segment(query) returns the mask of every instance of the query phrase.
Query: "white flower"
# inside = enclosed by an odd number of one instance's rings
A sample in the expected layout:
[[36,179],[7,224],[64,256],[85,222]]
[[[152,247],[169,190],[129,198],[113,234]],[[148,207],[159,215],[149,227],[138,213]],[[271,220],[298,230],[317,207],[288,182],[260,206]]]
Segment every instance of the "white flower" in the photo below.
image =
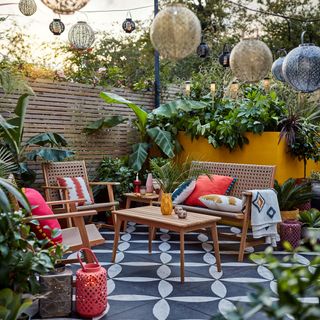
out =
[[98,70],[99,75],[100,74],[106,71],[106,67],[100,67]]
[[66,78],[66,77],[63,70],[58,70],[57,72],[57,76],[61,78]]
[[122,61],[124,61],[128,59],[124,56],[121,56],[120,59]]

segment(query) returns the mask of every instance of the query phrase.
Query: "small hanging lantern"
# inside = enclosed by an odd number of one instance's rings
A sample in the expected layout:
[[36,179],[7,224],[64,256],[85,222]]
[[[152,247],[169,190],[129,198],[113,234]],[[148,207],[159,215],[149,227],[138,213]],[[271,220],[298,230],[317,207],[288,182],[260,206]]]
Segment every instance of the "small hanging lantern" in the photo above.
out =
[[30,16],[34,14],[37,10],[37,6],[34,0],[20,0],[19,5],[19,9],[22,14],[26,16]]
[[55,35],[59,35],[63,33],[65,29],[65,26],[61,20],[62,19],[53,19],[49,26],[50,31]]
[[165,58],[176,60],[182,59],[196,51],[197,48],[201,40],[201,25],[199,20],[193,12],[181,4],[174,4],[168,6],[157,14],[152,23],[150,31],[150,35],[151,41],[155,49]]
[[223,52],[219,55],[219,63],[225,68],[230,67],[230,55],[231,51],[229,46],[228,44],[224,44],[223,48]]
[[45,5],[56,13],[59,14],[65,14],[63,15],[73,14],[74,12],[79,10],[85,6],[89,1],[90,0],[41,0],[44,5]]
[[81,50],[85,50],[90,48],[94,42],[95,38],[94,32],[90,26],[84,21],[80,21],[73,25],[69,31],[68,36],[70,44],[76,49]]
[[273,60],[272,54],[268,46],[263,42],[257,39],[251,38],[241,40],[233,49],[230,55],[230,67],[236,78],[241,82],[245,82],[250,83],[257,82],[265,78],[265,77],[269,72],[271,68]]
[[209,55],[210,50],[208,45],[204,41],[204,39],[202,35],[201,42],[198,47],[197,50],[197,55],[201,58],[207,58]]
[[[284,82],[285,82],[285,80],[282,69],[285,56],[280,56],[279,58],[275,60],[272,66],[271,71],[274,78],[279,81]],[[286,56],[287,52],[283,49],[281,49],[277,51],[279,52],[283,52]]]
[[[86,248],[82,248],[78,253],[78,259],[82,267],[76,271],[76,310],[81,316],[86,318],[90,318],[98,316],[104,312],[107,306],[107,273],[105,268],[102,268],[92,250]],[[94,263],[89,263],[83,264],[83,263],[80,257],[80,251],[85,251],[92,256]]]
[[306,93],[310,93],[320,89],[320,48],[311,43],[304,43],[303,39],[305,31],[301,34],[301,44],[296,48],[290,51],[283,61],[283,65],[282,69],[285,80],[296,90],[302,92]]
[[126,19],[123,23],[122,26],[123,30],[127,33],[130,33],[134,31],[136,27],[135,28],[135,24],[133,20],[132,19],[131,14],[129,11]]

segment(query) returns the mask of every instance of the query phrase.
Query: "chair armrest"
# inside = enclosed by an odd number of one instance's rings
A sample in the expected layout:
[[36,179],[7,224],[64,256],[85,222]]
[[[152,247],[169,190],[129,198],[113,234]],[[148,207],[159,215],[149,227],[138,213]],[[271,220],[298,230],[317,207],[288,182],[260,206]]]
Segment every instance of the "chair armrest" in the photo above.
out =
[[42,186],[43,189],[57,189],[66,190],[71,189],[70,187],[60,186]]
[[24,218],[24,221],[29,222],[32,220],[38,220],[57,219],[62,219],[80,217],[96,215],[98,211],[94,210],[90,210],[88,211],[71,212],[69,213],[57,214],[42,216],[32,216]]
[[89,185],[120,185],[120,182],[111,182],[100,181],[96,182],[89,182]]
[[50,206],[56,205],[69,204],[75,204],[79,202],[84,202],[87,200],[80,198],[82,199],[70,200],[63,200],[49,201],[45,202]]

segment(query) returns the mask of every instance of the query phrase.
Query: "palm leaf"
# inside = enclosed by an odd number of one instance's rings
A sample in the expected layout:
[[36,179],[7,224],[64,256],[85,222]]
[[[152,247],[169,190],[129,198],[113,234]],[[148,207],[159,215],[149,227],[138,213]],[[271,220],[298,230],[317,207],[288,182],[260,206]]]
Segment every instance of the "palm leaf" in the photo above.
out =
[[133,144],[132,150],[133,148],[133,152],[129,157],[129,164],[132,169],[137,172],[141,170],[143,163],[146,161],[148,154],[147,150],[148,152],[149,144],[147,143],[138,143],[134,145]]
[[174,147],[172,143],[172,138],[170,132],[163,130],[158,127],[153,127],[155,128],[147,129],[148,136],[149,135],[152,139],[168,157],[172,158],[175,155],[173,149]]
[[5,148],[3,147],[1,148],[0,149],[0,177],[5,178],[7,178],[9,174],[13,172],[17,169],[17,165],[14,163],[11,152]]
[[50,145],[51,147],[55,146],[58,147],[63,146],[67,146],[67,142],[63,136],[57,133],[47,132],[48,133],[44,133],[38,134],[35,136],[29,139],[26,143],[26,145],[36,145],[41,146]]
[[128,120],[127,118],[123,118],[122,116],[113,116],[109,118],[107,118],[105,117],[93,122],[92,122],[85,127],[84,130],[86,132],[89,134],[95,133],[96,132],[102,129],[107,128],[111,128],[116,126]]
[[42,160],[58,162],[56,161],[62,161],[67,158],[72,157],[76,154],[72,151],[59,149],[49,148],[42,147],[42,148],[34,150],[26,154],[26,156],[29,160],[33,160],[36,161],[38,157],[44,159]]

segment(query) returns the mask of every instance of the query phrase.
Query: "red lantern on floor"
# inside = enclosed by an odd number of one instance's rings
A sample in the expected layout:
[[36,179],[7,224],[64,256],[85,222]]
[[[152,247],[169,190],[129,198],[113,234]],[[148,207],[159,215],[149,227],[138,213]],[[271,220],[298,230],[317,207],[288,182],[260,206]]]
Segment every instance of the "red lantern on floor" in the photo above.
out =
[[[84,248],[78,251],[78,259],[82,267],[77,271],[76,276],[76,310],[82,317],[89,318],[97,316],[103,313],[107,306],[107,273],[105,268],[102,268],[93,252],[90,249]],[[80,256],[80,251],[85,251],[93,257],[94,262],[84,264]]]

